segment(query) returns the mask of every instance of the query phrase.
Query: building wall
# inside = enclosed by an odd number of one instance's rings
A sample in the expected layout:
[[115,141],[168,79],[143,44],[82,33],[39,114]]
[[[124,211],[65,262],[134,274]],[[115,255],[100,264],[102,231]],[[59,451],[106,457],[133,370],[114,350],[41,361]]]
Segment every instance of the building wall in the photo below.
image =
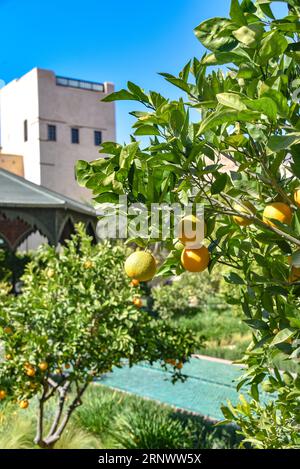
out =
[[[115,140],[115,109],[113,104],[100,102],[106,93],[104,93],[56,85],[56,77],[53,72],[45,70],[38,70],[38,86],[40,130],[41,184],[71,197],[83,200],[90,199],[90,191],[78,186],[74,176],[74,169],[77,159],[92,160],[100,157],[98,148],[94,143],[94,130],[101,130],[103,140]],[[48,141],[48,124],[56,125],[56,142]],[[79,128],[79,144],[71,144],[71,127]],[[110,94],[114,89],[112,84],[105,83],[105,92]]]
[[[2,153],[23,156],[25,178],[38,184],[41,184],[40,162],[39,127],[38,92],[37,73],[35,68],[20,78],[12,81],[0,90],[1,110],[1,120],[0,124],[1,132],[1,143]],[[28,141],[24,142],[24,121],[27,120],[28,134]]]
[[[89,190],[79,187],[75,179],[74,169],[77,159],[92,160],[99,157],[98,148],[94,143],[94,130],[101,130],[103,140],[115,140],[115,110],[114,103],[103,103],[99,101],[106,95],[114,91],[114,86],[109,83],[104,83],[104,92],[87,90],[56,85],[56,75],[51,71],[35,68],[21,78],[10,83],[0,90],[1,112],[1,142],[2,152],[23,155],[24,159],[24,174],[27,179],[78,200],[87,201],[92,197]],[[80,144],[71,144],[71,127],[79,128]],[[48,141],[48,124],[56,125],[56,142]],[[28,122],[28,141],[24,142],[23,122],[26,118]]]
[[23,157],[19,155],[8,155],[0,153],[0,168],[15,174],[19,176],[24,177],[24,172]]

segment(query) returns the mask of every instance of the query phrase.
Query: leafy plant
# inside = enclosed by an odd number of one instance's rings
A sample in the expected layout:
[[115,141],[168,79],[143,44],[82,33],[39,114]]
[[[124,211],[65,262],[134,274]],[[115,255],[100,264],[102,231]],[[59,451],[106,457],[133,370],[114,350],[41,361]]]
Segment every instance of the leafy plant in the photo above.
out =
[[[165,322],[151,318],[145,311],[137,309],[133,303],[133,298],[140,290],[131,286],[123,271],[123,265],[126,253],[122,246],[111,246],[107,243],[93,246],[91,238],[86,235],[83,225],[77,225],[77,232],[60,252],[49,246],[43,246],[25,270],[22,294],[0,302],[0,339],[3,349],[4,356],[0,363],[0,396],[2,400],[17,401],[22,410],[27,408],[33,395],[38,397],[37,429],[35,443],[43,448],[52,448],[60,438],[76,408],[81,405],[83,395],[93,378],[111,370],[115,366],[120,367],[127,363],[131,365],[142,360],[150,362],[162,360],[162,366],[167,366],[163,360],[171,356],[181,360],[188,359],[194,347],[194,340],[192,335]],[[50,415],[46,413],[48,403],[56,401],[56,409]],[[173,380],[184,379],[179,369],[174,368]]]
[[139,403],[137,407],[134,406],[118,418],[114,430],[114,437],[117,447],[132,449],[171,449],[192,448],[192,437],[188,429],[181,425],[179,420],[171,418],[168,412],[154,405],[149,405],[149,403]]
[[[206,243],[209,248],[211,260],[208,268],[210,272],[221,263],[231,267],[226,280],[239,298],[232,301],[241,306],[247,323],[252,332],[252,344],[242,361],[247,367],[243,381],[250,385],[251,395],[250,409],[241,420],[232,412],[227,418],[240,424],[247,440],[249,424],[255,434],[261,435],[260,419],[251,417],[259,405],[270,418],[265,420],[270,432],[274,423],[273,410],[277,415],[275,422],[281,431],[274,433],[273,445],[280,447],[298,447],[296,432],[289,431],[289,421],[299,430],[299,406],[300,392],[296,384],[300,375],[289,385],[281,382],[275,358],[283,353],[287,361],[295,362],[299,354],[300,323],[299,310],[300,280],[299,269],[300,228],[299,195],[300,175],[299,156],[300,146],[299,91],[297,87],[300,69],[299,32],[300,6],[297,0],[285,0],[288,15],[277,19],[272,10],[272,0],[243,1],[231,0],[230,18],[212,18],[201,23],[195,30],[196,36],[207,50],[202,58],[189,61],[177,76],[166,73],[161,74],[167,81],[185,92],[185,98],[171,101],[154,91],[147,92],[129,82],[127,90],[121,90],[104,98],[105,101],[128,99],[144,104],[145,112],[131,112],[135,119],[131,144],[125,145],[109,142],[103,143],[101,152],[110,156],[93,162],[79,161],[77,167],[78,182],[92,190],[96,203],[117,202],[119,194],[127,194],[130,205],[135,202],[154,203],[204,204],[207,227]],[[273,374],[273,369],[277,376],[279,391],[273,403],[275,411],[260,402],[258,385]],[[171,253],[160,270],[160,275],[180,274],[183,270],[178,251],[174,250],[174,242],[170,238],[165,244]],[[265,435],[252,444],[266,448],[270,442]],[[142,146],[136,139],[140,136],[148,136],[147,143]],[[190,120],[194,110],[200,111],[200,119]],[[155,241],[149,232],[149,240],[145,240],[145,246]],[[249,211],[249,201],[254,208]]]
[[204,272],[200,277],[199,274],[189,274],[185,273],[165,284],[160,284],[151,289],[151,294],[154,300],[153,309],[158,313],[160,317],[171,319],[183,316],[189,317],[199,311],[204,311],[210,308],[221,312],[228,308],[225,299],[225,291],[221,291],[221,283],[224,283],[222,275],[219,273],[212,276]]
[[123,396],[116,392],[112,391],[105,392],[105,391],[101,386],[100,390],[98,385],[90,388],[85,396],[83,401],[84,405],[78,408],[74,416],[75,420],[81,427],[98,436],[106,439],[110,436],[114,423],[115,418],[123,412],[125,405]]

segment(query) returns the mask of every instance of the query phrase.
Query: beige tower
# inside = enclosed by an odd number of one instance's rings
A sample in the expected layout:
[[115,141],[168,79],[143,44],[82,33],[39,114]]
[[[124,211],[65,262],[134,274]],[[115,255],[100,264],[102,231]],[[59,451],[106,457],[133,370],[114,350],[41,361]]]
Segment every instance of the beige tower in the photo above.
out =
[[[92,160],[99,157],[98,148],[102,140],[115,141],[115,110],[114,103],[104,103],[100,101],[105,95],[115,91],[112,83],[97,83],[57,76],[52,71],[35,68],[20,78],[9,83],[0,90],[0,121],[1,135],[0,168],[2,160],[6,170],[11,167],[13,172],[18,161],[19,172],[24,170],[24,177],[33,182],[78,200],[88,200],[91,196],[86,189],[79,187],[75,179],[74,168],[77,159]],[[23,157],[23,162],[19,161]]]

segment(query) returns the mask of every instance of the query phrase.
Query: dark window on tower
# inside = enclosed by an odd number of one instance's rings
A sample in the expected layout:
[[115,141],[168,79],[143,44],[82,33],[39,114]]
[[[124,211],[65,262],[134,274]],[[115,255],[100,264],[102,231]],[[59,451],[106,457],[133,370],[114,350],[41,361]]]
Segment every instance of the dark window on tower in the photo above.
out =
[[56,141],[56,126],[54,125],[48,125],[48,141]]
[[28,125],[27,120],[24,120],[24,141],[26,142],[28,139]]
[[100,131],[94,131],[94,143],[96,146],[100,146],[102,142],[102,132]]
[[71,143],[75,144],[79,144],[79,129],[76,128],[72,128],[71,131]]

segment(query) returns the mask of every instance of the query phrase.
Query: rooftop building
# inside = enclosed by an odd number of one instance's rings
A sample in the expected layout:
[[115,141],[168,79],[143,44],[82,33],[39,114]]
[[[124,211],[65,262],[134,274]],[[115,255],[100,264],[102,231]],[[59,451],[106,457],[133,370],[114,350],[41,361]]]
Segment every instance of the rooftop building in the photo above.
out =
[[100,83],[58,76],[49,70],[35,68],[20,78],[9,83],[0,90],[0,167],[23,176],[30,181],[75,199],[84,201],[90,199],[90,191],[78,186],[75,178],[74,167],[77,159],[92,160],[100,157],[98,150],[102,140],[115,141],[115,110],[114,103],[105,103],[100,101],[104,96],[114,91],[114,86],[110,83]]

